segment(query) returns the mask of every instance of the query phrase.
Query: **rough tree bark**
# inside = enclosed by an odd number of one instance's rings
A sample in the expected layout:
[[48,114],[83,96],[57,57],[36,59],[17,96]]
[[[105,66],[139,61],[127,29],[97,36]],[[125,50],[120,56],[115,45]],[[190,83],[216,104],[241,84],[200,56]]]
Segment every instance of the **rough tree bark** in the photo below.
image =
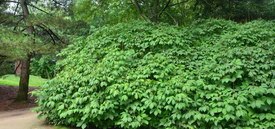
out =
[[21,60],[21,72],[19,85],[19,89],[18,91],[16,100],[19,101],[27,101],[28,99],[28,94],[29,80],[30,62],[30,58],[28,55],[27,59],[25,59]]
[[15,75],[20,76],[21,74],[21,64],[20,60],[17,60],[15,63],[14,71]]
[[[19,88],[16,100],[19,101],[27,101],[28,99],[28,89],[29,85],[30,67],[30,63],[31,55],[30,53],[26,53],[27,57],[26,58],[21,60],[21,72],[20,77]],[[20,0],[20,5],[22,9],[23,17],[24,20],[28,28],[27,29],[28,32],[31,36],[34,32],[34,28],[29,22],[28,24],[28,20],[27,20],[30,14],[28,9],[27,2],[26,0]]]

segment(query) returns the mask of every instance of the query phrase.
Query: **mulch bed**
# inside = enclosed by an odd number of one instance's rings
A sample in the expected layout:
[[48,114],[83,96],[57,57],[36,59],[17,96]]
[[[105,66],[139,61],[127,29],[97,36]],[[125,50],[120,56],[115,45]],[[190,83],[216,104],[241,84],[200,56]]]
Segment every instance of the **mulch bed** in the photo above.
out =
[[[16,94],[17,96],[18,87],[14,86],[0,86],[0,111],[4,111],[11,110],[19,109],[30,108],[36,106],[35,101],[35,97],[34,97],[30,95],[29,98],[28,102],[15,102]],[[29,93],[37,88],[30,87],[29,89]]]

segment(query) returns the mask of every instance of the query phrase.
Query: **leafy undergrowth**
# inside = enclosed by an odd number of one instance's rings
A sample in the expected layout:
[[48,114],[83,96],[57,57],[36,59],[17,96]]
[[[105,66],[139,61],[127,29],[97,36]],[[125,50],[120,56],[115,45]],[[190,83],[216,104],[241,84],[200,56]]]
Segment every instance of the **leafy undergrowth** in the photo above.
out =
[[61,126],[55,126],[54,129],[69,129],[69,128]]
[[[5,75],[0,77],[0,85],[11,86],[18,86],[19,84],[20,77],[12,74],[8,74],[10,75]],[[47,80],[48,79],[44,79],[40,77],[31,75],[30,77],[29,84],[31,86],[40,86],[44,84]]]
[[39,97],[37,111],[52,123],[74,126],[85,128],[91,125],[101,128],[153,128],[157,129],[202,128],[275,128],[275,31],[275,22],[255,21],[244,24],[238,24],[230,21],[218,20],[201,20],[189,27],[181,28],[164,25],[153,25],[149,23],[135,22],[104,27],[88,37],[79,39],[59,55],[65,59],[59,62],[60,73],[35,94]]

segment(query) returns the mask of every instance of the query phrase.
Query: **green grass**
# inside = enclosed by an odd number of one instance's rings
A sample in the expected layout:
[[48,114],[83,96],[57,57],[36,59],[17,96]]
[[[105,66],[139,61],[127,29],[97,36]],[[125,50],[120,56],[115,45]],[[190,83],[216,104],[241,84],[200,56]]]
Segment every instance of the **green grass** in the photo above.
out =
[[[12,75],[14,74],[8,74],[10,75],[5,75],[0,77],[0,85],[13,86],[17,86],[19,85],[19,81],[20,77],[18,76]],[[44,84],[47,80],[48,79],[44,79],[38,76],[35,76],[31,75],[30,77],[29,84],[31,86],[40,86]]]

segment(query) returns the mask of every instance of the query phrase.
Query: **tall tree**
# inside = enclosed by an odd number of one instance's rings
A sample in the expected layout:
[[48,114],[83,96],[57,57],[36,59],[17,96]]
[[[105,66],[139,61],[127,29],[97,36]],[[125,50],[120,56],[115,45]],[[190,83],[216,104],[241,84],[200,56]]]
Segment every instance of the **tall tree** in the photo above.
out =
[[[16,98],[18,101],[27,100],[28,98],[28,89],[29,83],[30,69],[30,65],[31,53],[27,53],[27,57],[26,58],[21,60],[21,72],[19,86],[19,90]],[[27,30],[27,31],[29,35],[33,35],[34,33],[34,26],[31,25],[31,23],[29,23],[27,19],[28,19],[29,15],[30,15],[26,0],[20,0],[20,5],[22,9],[23,16],[23,20],[26,22]],[[32,43],[36,42],[33,39]]]
[[[47,26],[46,21],[43,21],[43,17],[41,17],[41,12],[51,16],[54,22],[54,17],[46,11],[32,3],[32,1],[26,0],[20,0],[16,1],[4,1],[1,5],[7,7],[2,11],[0,16],[5,18],[5,20],[1,21],[0,29],[1,33],[0,40],[0,54],[7,58],[20,61],[20,72],[21,70],[20,77],[19,88],[16,100],[19,101],[24,101],[28,100],[28,91],[30,71],[30,62],[33,57],[38,54],[49,53],[56,50],[59,46],[55,44],[63,41],[51,28]],[[30,13],[30,7],[37,10],[36,12],[32,10],[33,14]],[[51,42],[51,44],[48,43]]]

